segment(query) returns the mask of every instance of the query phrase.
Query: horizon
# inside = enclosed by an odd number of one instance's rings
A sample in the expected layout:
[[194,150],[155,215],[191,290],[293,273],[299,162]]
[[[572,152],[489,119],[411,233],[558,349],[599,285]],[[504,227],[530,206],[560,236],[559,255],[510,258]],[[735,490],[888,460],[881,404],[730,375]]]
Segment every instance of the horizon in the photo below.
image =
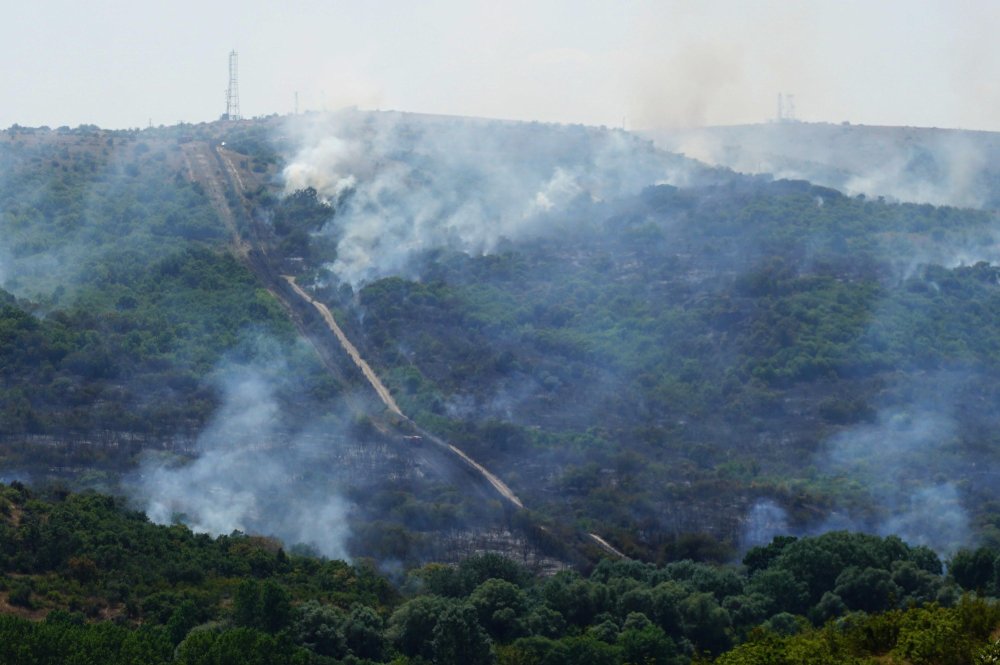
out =
[[8,95],[0,114],[0,127],[95,125],[112,130],[215,121],[224,112],[229,50],[239,51],[241,106],[247,118],[291,113],[297,92],[300,110],[324,111],[349,106],[407,112],[643,129],[681,128],[762,123],[774,118],[777,94],[795,94],[799,121],[996,131],[1000,124],[993,110],[1000,105],[1000,62],[991,46],[990,27],[1000,21],[1000,8],[982,0],[960,3],[928,2],[916,7],[898,0],[838,3],[718,0],[710,3],[633,1],[614,5],[591,1],[504,4],[444,2],[417,8],[397,1],[374,4],[332,3],[300,0],[280,9],[260,0],[206,6],[187,1],[126,10],[107,0],[83,6],[64,0],[13,6],[0,30],[0,81]]
[[57,125],[45,124],[34,125],[15,122],[5,127],[0,127],[0,133],[18,129],[58,131],[66,129],[73,130],[94,125],[99,131],[125,132],[167,129],[175,127],[208,125],[224,123],[255,122],[306,116],[312,114],[335,114],[347,111],[356,111],[362,113],[382,113],[432,117],[461,120],[480,120],[488,122],[513,123],[534,123],[557,126],[563,125],[568,126],[576,125],[607,130],[620,130],[637,134],[664,132],[682,133],[731,128],[773,126],[777,127],[820,126],[878,129],[905,129],[909,130],[977,133],[1000,133],[1000,129],[975,129],[945,126],[875,124],[845,121],[801,120],[778,122],[771,118],[754,121],[707,125],[676,127],[625,128],[602,124],[553,120],[537,120],[505,117],[466,115],[456,113],[413,111],[389,108],[366,108],[351,105],[335,109],[301,111],[297,114],[292,112],[267,114],[250,117],[242,116],[236,120],[219,117],[213,119],[182,121],[141,126],[111,127],[93,123],[82,123],[71,125],[65,123]]

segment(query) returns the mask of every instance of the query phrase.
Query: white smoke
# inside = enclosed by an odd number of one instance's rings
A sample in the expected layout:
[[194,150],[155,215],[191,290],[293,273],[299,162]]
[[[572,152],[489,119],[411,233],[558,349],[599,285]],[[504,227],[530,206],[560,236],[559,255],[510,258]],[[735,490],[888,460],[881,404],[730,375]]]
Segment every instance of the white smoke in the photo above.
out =
[[990,165],[991,156],[987,147],[979,143],[972,134],[953,132],[946,134],[932,135],[924,144],[889,153],[885,161],[867,168],[857,168],[843,187],[848,194],[880,194],[902,201],[981,208],[987,203],[990,192],[981,177]]
[[513,240],[546,232],[548,217],[568,211],[576,200],[601,201],[635,193],[654,183],[682,181],[686,172],[678,158],[655,151],[650,144],[623,132],[571,126],[544,126],[536,124],[351,111],[334,114],[292,118],[289,130],[298,140],[300,146],[284,171],[286,193],[311,186],[337,209],[334,218],[323,231],[337,239],[337,255],[329,267],[342,280],[355,284],[411,270],[413,258],[427,250],[445,248],[475,254],[490,253],[502,238]]
[[925,545],[943,553],[953,554],[959,547],[969,544],[970,528],[969,518],[964,508],[954,482],[943,482],[926,487],[918,488],[905,497],[906,503],[900,505],[897,513],[891,516],[882,524],[881,535],[898,534],[911,545]]
[[529,207],[529,216],[532,212],[543,213],[567,206],[572,200],[583,193],[583,189],[572,174],[558,166],[552,178],[536,195],[533,206]]
[[882,535],[896,534],[911,544],[928,546],[946,555],[969,543],[970,521],[954,482],[947,478],[951,467],[949,451],[956,435],[956,424],[950,415],[923,405],[913,405],[912,409],[893,408],[884,410],[873,423],[858,425],[836,435],[827,444],[823,461],[828,472],[846,477],[869,494],[883,516],[875,530]]
[[348,505],[323,478],[310,478],[311,470],[330,454],[303,437],[289,441],[279,431],[279,406],[275,398],[276,388],[286,370],[279,365],[236,365],[219,372],[215,380],[222,395],[222,405],[198,440],[198,457],[186,465],[168,466],[157,460],[146,460],[134,490],[150,518],[157,523],[185,522],[192,530],[216,535],[227,534],[235,530],[276,536],[288,544],[306,543],[332,558],[346,558],[346,516]]
[[995,205],[994,181],[1000,168],[1000,137],[992,133],[898,127],[845,126],[820,123],[777,123],[676,131],[662,130],[645,132],[665,149],[677,151],[710,164],[728,167],[744,173],[770,173],[776,178],[801,179],[840,190],[849,195],[883,196],[896,201],[979,208]]
[[947,478],[958,475],[947,451],[956,433],[956,424],[951,417],[936,410],[914,405],[913,411],[897,408],[882,410],[875,422],[852,427],[832,437],[827,443],[818,460],[825,472],[845,479],[852,491],[860,491],[876,509],[876,520],[854,518],[838,509],[831,513],[823,523],[803,529],[790,527],[786,510],[771,499],[760,499],[752,505],[744,520],[740,543],[742,550],[768,544],[777,535],[814,535],[841,530],[872,532],[882,536],[897,535],[909,544],[929,546],[941,555],[949,555],[970,542],[972,532],[970,520],[955,482]]
[[743,552],[753,547],[768,545],[775,536],[790,534],[787,512],[772,499],[761,499],[754,503],[744,520],[743,531],[740,545]]

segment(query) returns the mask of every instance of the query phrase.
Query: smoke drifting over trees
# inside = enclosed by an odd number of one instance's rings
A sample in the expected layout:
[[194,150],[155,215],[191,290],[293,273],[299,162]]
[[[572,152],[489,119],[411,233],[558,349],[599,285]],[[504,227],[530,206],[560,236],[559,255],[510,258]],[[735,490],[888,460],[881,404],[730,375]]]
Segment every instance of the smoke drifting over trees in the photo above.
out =
[[677,130],[651,130],[643,132],[663,148],[680,152],[694,159],[746,173],[768,173],[780,178],[800,179],[835,188],[849,195],[883,196],[899,201],[995,209],[1000,202],[997,185],[1000,181],[1000,141],[995,133],[940,129],[839,125],[820,123],[779,122],[768,124]]
[[[946,370],[961,358],[949,352],[932,360],[899,345],[917,317],[937,318],[937,303],[917,297],[943,277],[925,264],[945,264],[960,279],[972,278],[962,258],[991,258],[996,230],[993,215],[853,199],[802,183],[740,176],[659,151],[620,131],[348,111],[328,118],[295,119],[296,146],[283,173],[286,192],[313,186],[335,211],[318,235],[336,241],[336,257],[327,263],[333,277],[361,289],[353,307],[371,349],[411,412],[448,415],[461,430],[483,431],[498,422],[509,428],[504,445],[466,442],[501,469],[524,467],[524,440],[546,440],[530,430],[542,427],[551,447],[529,453],[562,480],[563,492],[579,483],[599,485],[602,466],[615,483],[653,483],[660,466],[628,479],[611,470],[624,462],[601,449],[642,450],[626,423],[643,423],[670,453],[637,453],[692,463],[690,446],[705,445],[703,464],[718,464],[737,436],[748,436],[770,473],[800,474],[771,442],[799,438],[813,442],[807,459],[821,475],[847,494],[826,507],[823,519],[790,513],[775,498],[741,499],[748,518],[734,538],[753,545],[776,533],[855,527],[879,533],[897,532],[947,553],[970,540],[972,520],[963,506],[972,487],[960,482],[976,435],[956,424],[949,406],[905,399],[917,368]],[[831,142],[829,165],[799,164],[777,149],[772,163],[778,176],[809,176],[849,191],[894,194],[906,200],[988,205],[991,184],[987,153],[961,135],[931,135],[924,142],[883,158],[900,162],[872,183]],[[740,400],[798,402],[822,378],[858,384],[860,402],[806,398],[803,405],[747,430]],[[743,129],[751,138],[737,145],[780,139],[794,153],[796,131],[820,143],[828,130],[779,126]],[[666,509],[660,497],[621,520],[658,512],[662,529],[691,528],[692,523]],[[450,337],[449,326],[463,326],[485,356],[479,371],[463,363],[462,343]],[[597,274],[599,270],[621,292],[615,305],[593,290],[584,298],[573,290]],[[555,444],[561,435],[599,425],[594,448]],[[744,386],[711,393],[701,382],[715,372]],[[717,401],[731,412],[723,418],[692,414]],[[646,373],[656,367],[661,394],[654,398]],[[760,325],[756,349],[742,338]],[[950,461],[928,474],[927,459]],[[720,367],[703,355],[712,346]],[[664,329],[644,339],[643,327]]]
[[653,150],[652,146],[624,132],[598,130],[579,126],[560,126],[439,117],[422,118],[390,113],[371,114],[344,112],[332,115],[290,119],[288,129],[300,145],[283,171],[286,193],[310,187],[336,206],[337,215],[323,231],[337,239],[337,256],[330,266],[339,279],[354,284],[394,274],[413,274],[413,257],[428,250],[448,249],[477,254],[494,251],[501,239],[515,240],[547,234],[549,215],[566,213],[575,203],[605,201],[636,193],[650,184],[682,181],[686,173],[684,160]]
[[[433,558],[456,542],[472,550],[477,531],[515,548],[525,532],[559,558],[558,528],[596,533],[630,557],[662,561],[685,556],[722,560],[775,534],[847,527],[904,535],[944,553],[980,538],[993,543],[990,465],[995,461],[995,389],[999,270],[990,264],[962,265],[962,257],[991,258],[998,227],[987,196],[980,211],[849,196],[827,187],[710,167],[619,130],[391,113],[345,112],[118,136],[84,128],[7,145],[3,158],[16,167],[1,181],[0,222],[10,233],[8,287],[47,296],[42,306],[4,296],[10,341],[2,415],[14,435],[67,436],[156,446],[131,484],[135,501],[161,522],[182,519],[207,532],[261,531],[335,555],[368,555],[409,564]],[[310,349],[297,346],[284,310],[225,247],[230,231],[212,215],[227,195],[236,229],[261,246],[258,269],[291,276],[327,305],[409,418],[459,447],[507,483],[546,528],[512,527],[494,500],[433,450],[383,423],[374,395],[348,416],[339,402],[346,394],[369,394],[365,383],[325,371]],[[992,167],[960,169],[929,147],[929,159],[912,161],[906,172],[945,189],[959,181],[988,187]],[[52,248],[62,262],[46,283],[36,282],[25,268]],[[262,350],[247,342],[260,328],[282,351]],[[325,514],[322,534],[289,516]],[[19,199],[11,173],[31,184],[35,199]],[[58,253],[61,227],[79,259]],[[180,140],[206,142],[199,151],[174,150]],[[107,254],[106,236],[113,231],[125,240]],[[211,144],[226,140],[217,169]],[[926,382],[939,386],[932,399],[917,389]],[[189,161],[197,154],[212,158],[196,170]],[[14,470],[37,477],[39,469],[25,463]],[[60,296],[52,288],[61,279],[73,287]],[[218,176],[211,198],[202,181]],[[69,461],[47,468],[78,469]],[[73,308],[57,311],[59,296]]]
[[166,464],[151,457],[141,466],[132,491],[152,520],[161,523],[183,522],[197,532],[222,535],[237,531],[274,535],[289,545],[306,544],[327,557],[346,558],[348,502],[339,495],[334,478],[318,474],[318,470],[330,467],[345,439],[332,429],[339,425],[334,418],[311,425],[298,422],[298,431],[289,434],[276,392],[293,390],[288,365],[277,358],[268,364],[226,364],[216,372],[213,383],[222,400],[211,421],[198,437],[192,461]]

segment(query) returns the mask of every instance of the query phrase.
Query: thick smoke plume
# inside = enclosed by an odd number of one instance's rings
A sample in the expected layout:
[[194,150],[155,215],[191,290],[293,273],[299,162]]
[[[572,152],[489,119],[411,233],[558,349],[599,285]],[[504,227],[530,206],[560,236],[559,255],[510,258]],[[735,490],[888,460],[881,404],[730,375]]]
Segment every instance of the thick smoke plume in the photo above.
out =
[[289,545],[303,543],[330,557],[345,558],[347,505],[320,470],[332,453],[321,444],[330,437],[288,436],[279,423],[280,407],[275,395],[281,383],[287,380],[286,368],[281,363],[261,364],[233,364],[216,372],[215,383],[222,396],[222,405],[197,441],[197,459],[175,466],[156,459],[147,459],[133,488],[134,496],[152,520],[161,523],[183,522],[196,531],[219,535],[238,531],[276,536]]
[[351,111],[293,119],[289,131],[298,138],[300,147],[284,171],[286,192],[312,187],[336,207],[335,217],[323,231],[337,239],[337,255],[330,266],[339,279],[355,284],[392,274],[410,273],[414,258],[424,251],[445,248],[476,254],[491,252],[502,238],[515,239],[546,233],[548,216],[569,210],[575,201],[603,201],[634,193],[651,184],[684,179],[683,160],[654,150],[651,144],[624,132],[572,126],[557,127],[535,124]]

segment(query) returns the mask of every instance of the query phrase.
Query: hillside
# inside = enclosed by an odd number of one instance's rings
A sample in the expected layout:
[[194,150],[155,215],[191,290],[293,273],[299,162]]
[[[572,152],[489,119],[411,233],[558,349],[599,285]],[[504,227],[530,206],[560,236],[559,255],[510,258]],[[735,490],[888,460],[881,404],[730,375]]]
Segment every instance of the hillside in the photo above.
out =
[[[374,397],[364,392],[341,353],[299,335],[318,322],[275,296],[276,281],[263,278],[261,261],[252,261],[237,234],[250,232],[244,199],[262,192],[239,192],[228,185],[213,150],[226,140],[248,151],[268,125],[267,121],[112,133],[89,127],[55,130],[14,128],[5,135],[7,197],[0,217],[7,241],[0,349],[4,359],[0,422],[2,477],[41,485],[60,483],[125,493],[158,521],[183,520],[200,530],[226,534],[236,528],[274,535],[330,556],[362,555],[403,562],[452,559],[480,548],[520,552],[524,561],[557,568],[579,555],[565,551],[565,543],[551,547],[563,560],[547,559],[524,539],[555,542],[551,536],[513,524],[494,496],[448,456],[428,446],[414,450],[412,432],[381,422]],[[273,169],[266,157],[237,159],[234,183],[263,181]],[[104,217],[112,204],[124,206],[117,228]],[[207,220],[207,230],[191,231],[188,217]],[[170,207],[180,197],[185,209]]]
[[[602,539],[627,556],[660,563],[686,557],[723,561],[780,533],[808,534],[844,527],[903,537],[947,555],[977,542],[998,542],[995,465],[998,269],[991,264],[997,219],[992,212],[848,196],[831,188],[704,166],[619,130],[387,113],[350,112],[123,132],[11,128],[0,143],[5,298],[0,343],[3,359],[3,475],[38,482],[56,480],[124,492],[159,522],[179,520],[216,535],[240,528],[306,544],[329,556],[370,556],[407,565],[492,548],[551,569],[599,556]],[[329,329],[316,303],[324,304],[402,412],[387,409]],[[527,509],[514,511],[474,467],[491,471]]]
[[[455,140],[422,118],[373,116],[353,117],[305,132],[307,144],[287,160],[288,188],[312,183],[332,208],[332,220],[312,219],[310,243],[298,252],[301,277],[317,279],[318,293],[337,306],[405,411],[430,430],[444,433],[503,477],[530,507],[601,533],[631,556],[668,559],[681,553],[727,557],[727,550],[780,531],[808,532],[841,525],[903,535],[945,551],[993,533],[991,460],[995,361],[995,269],[986,263],[962,265],[962,258],[992,252],[996,217],[991,213],[852,197],[801,182],[715,171],[652,151],[639,140],[623,150],[645,156],[645,166],[629,170],[631,188],[618,188],[621,160],[604,158],[605,134],[571,136],[573,128],[550,128],[551,141],[572,140],[572,168],[525,148],[520,162],[504,162],[507,147],[524,136],[510,126],[501,127]],[[441,190],[439,165],[510,186],[512,198],[496,210],[479,210],[493,192]],[[552,182],[522,175],[532,169],[565,174],[560,186],[574,195],[534,216],[518,214],[530,193]],[[275,249],[293,234],[277,214],[270,222]],[[477,211],[468,234],[469,216],[436,207],[440,198]],[[414,226],[371,220],[373,208]],[[401,242],[406,254],[371,231],[375,228]],[[324,135],[344,142],[322,153]],[[303,179],[317,163],[328,170]],[[482,256],[483,238],[494,243]]]

